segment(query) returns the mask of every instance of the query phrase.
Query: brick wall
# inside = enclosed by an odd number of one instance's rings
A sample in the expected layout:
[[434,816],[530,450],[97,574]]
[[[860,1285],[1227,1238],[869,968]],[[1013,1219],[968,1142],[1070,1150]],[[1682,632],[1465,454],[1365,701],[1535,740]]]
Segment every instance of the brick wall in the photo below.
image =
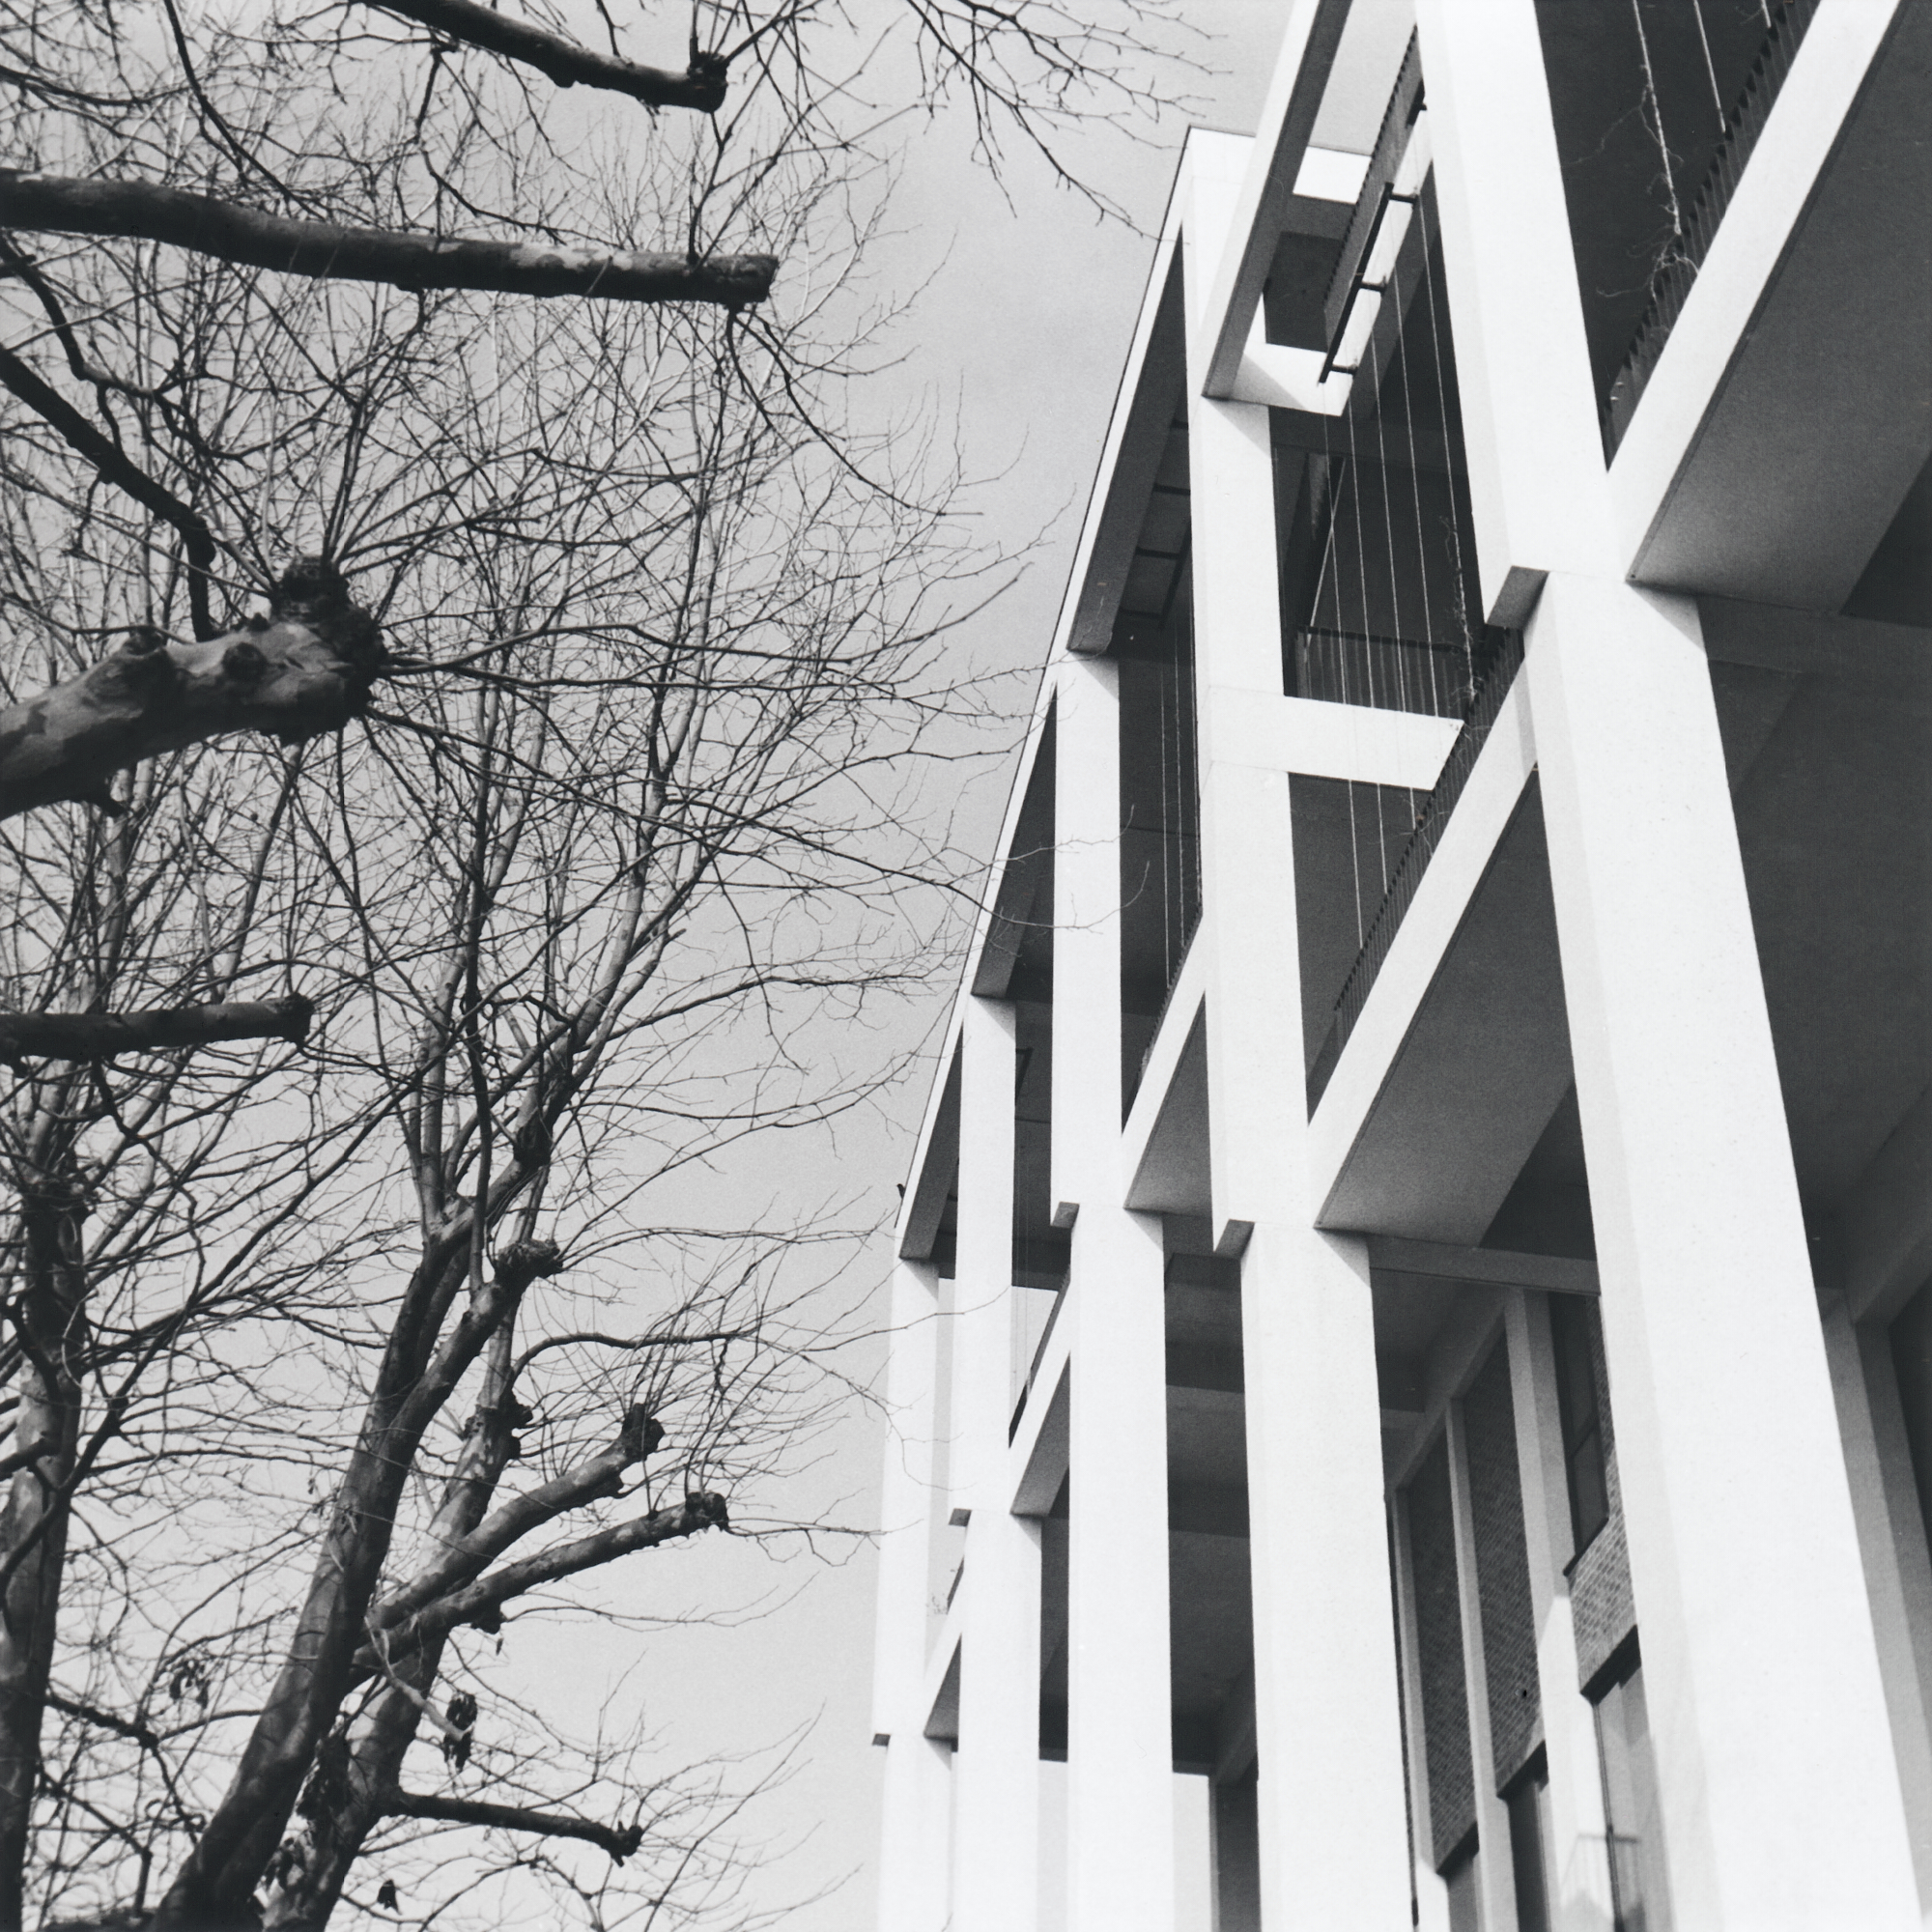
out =
[[1500,1790],[1520,1771],[1542,1740],[1534,1619],[1527,1564],[1507,1347],[1500,1340],[1468,1390],[1463,1406],[1470,1481],[1473,1531],[1495,1783]]
[[1595,1306],[1587,1309],[1593,1370],[1605,1456],[1609,1517],[1596,1536],[1571,1566],[1572,1607],[1578,1659],[1579,1688],[1587,1689],[1636,1624],[1630,1577],[1615,1448],[1615,1425],[1611,1409],[1600,1320]]

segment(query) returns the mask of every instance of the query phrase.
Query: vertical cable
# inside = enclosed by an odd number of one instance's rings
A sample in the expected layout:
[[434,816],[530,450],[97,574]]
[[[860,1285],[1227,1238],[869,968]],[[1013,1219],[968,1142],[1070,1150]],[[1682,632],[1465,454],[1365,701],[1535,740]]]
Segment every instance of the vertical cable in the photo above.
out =
[[[1365,640],[1369,632],[1368,581],[1360,480],[1360,464],[1355,411],[1359,395],[1359,356],[1356,374],[1351,375],[1350,396],[1342,416],[1348,428],[1350,450],[1348,464],[1353,506],[1353,521],[1358,571],[1358,603],[1360,613],[1360,635]],[[1355,878],[1358,947],[1364,942],[1366,932],[1359,849],[1360,834],[1357,817],[1358,781],[1348,781],[1350,814],[1351,853]],[[1346,635],[1337,639],[1344,703],[1358,701],[1350,696],[1349,683],[1351,656]],[[1346,633],[1346,613],[1340,598],[1340,576],[1338,571],[1338,631]],[[1366,696],[1372,700],[1373,689]]]
[[1728,132],[1725,106],[1719,89],[1705,24],[1701,0],[1691,1],[1720,134]]
[[1423,640],[1428,646],[1428,680],[1431,714],[1442,716],[1437,677],[1435,625],[1429,567],[1429,554],[1423,523],[1421,474],[1415,436],[1413,394],[1410,374],[1411,354],[1406,336],[1406,303],[1399,319],[1398,335],[1410,482],[1415,510],[1416,554],[1421,580],[1423,613]]
[[1642,19],[1639,0],[1630,0],[1645,78],[1645,93],[1651,111],[1650,128],[1657,141],[1672,226],[1672,240],[1680,248],[1686,232],[1662,120],[1662,109],[1647,35]]

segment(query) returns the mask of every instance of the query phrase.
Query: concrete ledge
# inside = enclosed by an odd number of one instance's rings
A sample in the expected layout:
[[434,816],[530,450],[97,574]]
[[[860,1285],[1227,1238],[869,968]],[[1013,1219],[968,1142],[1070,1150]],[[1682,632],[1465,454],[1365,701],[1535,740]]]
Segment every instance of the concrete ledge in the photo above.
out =
[[1451,943],[1518,807],[1536,763],[1524,680],[1520,673],[1501,708],[1424,877],[1310,1123],[1310,1199],[1322,1203],[1322,1226],[1347,1166],[1364,1132]]

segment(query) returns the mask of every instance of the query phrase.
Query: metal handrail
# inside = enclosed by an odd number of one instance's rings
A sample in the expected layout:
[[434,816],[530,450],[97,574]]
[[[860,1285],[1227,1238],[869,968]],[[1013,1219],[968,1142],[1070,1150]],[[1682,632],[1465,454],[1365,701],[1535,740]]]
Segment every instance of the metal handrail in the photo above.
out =
[[1377,240],[1407,142],[1408,131],[1423,106],[1423,84],[1417,37],[1412,33],[1380,124],[1377,140],[1323,303],[1323,326],[1327,348],[1321,374],[1324,381],[1331,369],[1346,323]]
[[[1466,645],[1316,626],[1302,626],[1292,635],[1284,683],[1290,696],[1442,718],[1463,717],[1473,692],[1471,654]],[[1344,660],[1331,676],[1310,664],[1317,639],[1348,647],[1359,655],[1361,677],[1356,692],[1349,691],[1350,667]],[[1326,682],[1328,690],[1311,688]],[[1421,681],[1412,687],[1411,674]]]
[[1523,659],[1523,637],[1520,631],[1490,632],[1485,659],[1463,724],[1391,874],[1383,895],[1335,1004],[1335,1016],[1306,1080],[1310,1114],[1319,1103],[1436,848]]

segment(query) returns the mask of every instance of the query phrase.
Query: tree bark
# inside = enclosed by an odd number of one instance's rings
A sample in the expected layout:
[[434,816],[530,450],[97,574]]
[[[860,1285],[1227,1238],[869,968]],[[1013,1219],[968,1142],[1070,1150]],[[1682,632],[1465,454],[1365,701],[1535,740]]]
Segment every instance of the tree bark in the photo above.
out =
[[439,1551],[410,1582],[387,1594],[372,1612],[371,1623],[379,1631],[390,1629],[435,1600],[473,1580],[493,1558],[531,1530],[586,1502],[621,1494],[621,1479],[626,1469],[642,1461],[662,1439],[662,1428],[640,1407],[630,1412],[616,1441],[606,1450],[568,1468],[554,1478],[508,1500],[483,1520],[460,1527],[439,1525]]
[[[155,1932],[231,1932],[256,1916],[251,1894],[273,1862],[298,1796],[358,1678],[356,1652],[391,1540],[399,1499],[413,1468],[421,1435],[536,1276],[557,1273],[563,1264],[555,1247],[536,1242],[501,1253],[493,1279],[476,1291],[448,1336],[438,1342],[443,1315],[468,1276],[471,1220],[467,1212],[453,1220],[430,1245],[406,1293],[280,1672],[225,1793],[155,1915]],[[525,1183],[513,1170],[492,1198],[493,1223]]]
[[[355,1719],[325,1741],[297,1806],[305,1827],[278,1849],[277,1882],[264,1916],[272,1932],[322,1932],[371,1831],[395,1810],[404,1758],[419,1727],[423,1704],[439,1680],[444,1644],[439,1639],[418,1648]],[[490,1339],[480,1400],[468,1441],[447,1483],[427,1537],[430,1554],[408,1584],[391,1592],[370,1620],[374,1625],[435,1594],[450,1576],[470,1576],[501,1543],[504,1520],[517,1501],[487,1514],[491,1500],[516,1451],[515,1432],[527,1417],[515,1398],[516,1352],[514,1321],[505,1319]],[[634,1409],[611,1451],[578,1467],[622,1459],[609,1473],[599,1472],[607,1482],[658,1445],[664,1433],[647,1415]],[[529,1493],[564,1508],[570,1505],[550,1493],[570,1483],[567,1475]]]
[[40,1014],[0,1012],[0,1063],[13,1064],[30,1058],[99,1063],[124,1053],[188,1048],[224,1041],[280,1037],[299,1045],[305,1038],[314,1013],[310,1001],[295,995],[277,1001],[222,1003],[115,1014]]
[[596,249],[545,242],[470,241],[292,219],[229,202],[139,181],[70,178],[0,169],[0,225],[21,229],[134,238],[175,245],[237,264],[309,277],[375,281],[406,288],[493,291],[540,297],[576,296],[642,302],[697,301],[738,308],[765,299],[776,272],[777,259],[768,255],[692,256]]
[[383,11],[416,21],[454,41],[480,47],[539,71],[560,89],[579,84],[628,96],[652,106],[678,106],[711,114],[724,104],[728,66],[723,54],[699,52],[694,45],[689,69],[682,74],[594,52],[573,42],[468,0],[375,0]]
[[372,684],[387,665],[375,621],[350,600],[346,583],[331,565],[306,559],[292,565],[271,592],[270,616],[205,642],[170,645],[152,630],[136,630],[119,651],[71,680],[0,711],[0,819],[62,800],[114,808],[107,782],[116,773],[159,754],[238,730],[260,729],[290,745],[340,727],[364,709]]
[[65,1153],[66,1131],[50,1122],[48,1137],[63,1152],[43,1157],[23,1176],[20,1285],[16,1315],[21,1344],[17,1441],[25,1462],[14,1475],[0,1525],[0,1553],[11,1573],[0,1595],[0,1932],[17,1932],[24,1919],[24,1876],[40,1766],[41,1730],[52,1659],[79,1440],[86,1343],[86,1285],[82,1245],[84,1199]]
[[452,1797],[406,1793],[398,1790],[388,1794],[387,1810],[392,1815],[497,1828],[578,1839],[600,1846],[618,1863],[638,1850],[643,1837],[639,1826],[617,1828],[565,1814]]

